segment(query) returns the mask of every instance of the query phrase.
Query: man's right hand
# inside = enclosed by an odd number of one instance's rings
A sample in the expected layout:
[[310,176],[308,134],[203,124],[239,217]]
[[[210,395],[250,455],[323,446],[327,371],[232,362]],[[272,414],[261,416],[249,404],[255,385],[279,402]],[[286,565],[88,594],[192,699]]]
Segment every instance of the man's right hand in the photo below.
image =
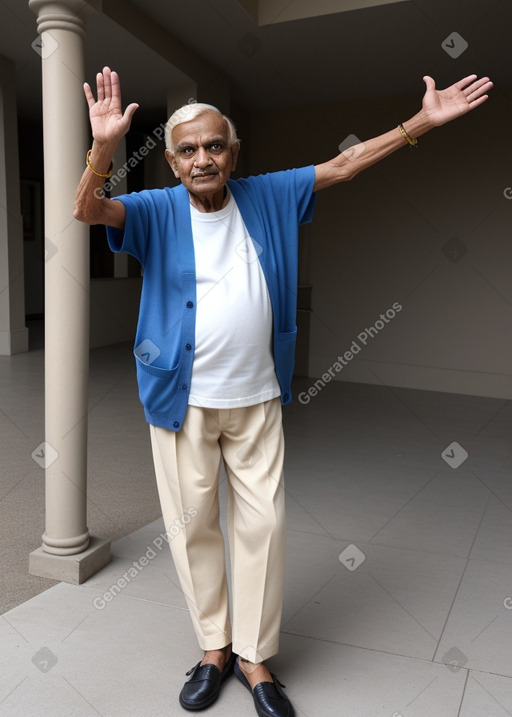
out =
[[120,83],[118,75],[105,66],[102,72],[97,74],[97,99],[94,98],[91,87],[85,82],[84,91],[88,103],[93,142],[87,163],[76,193],[73,215],[77,220],[90,224],[102,224],[122,229],[124,228],[126,213],[122,202],[105,198],[103,191],[104,179],[110,176],[109,172],[114,153],[122,137],[128,132],[134,112],[139,106],[135,103],[130,104],[123,114],[122,107]]
[[108,67],[104,67],[102,72],[98,73],[96,77],[97,89],[97,98],[96,100],[88,83],[84,83],[84,90],[89,108],[89,114],[93,138],[98,144],[111,146],[115,148],[123,136],[128,132],[134,112],[138,109],[138,104],[134,103],[130,104],[123,113],[122,109],[121,92],[119,77],[117,73]]

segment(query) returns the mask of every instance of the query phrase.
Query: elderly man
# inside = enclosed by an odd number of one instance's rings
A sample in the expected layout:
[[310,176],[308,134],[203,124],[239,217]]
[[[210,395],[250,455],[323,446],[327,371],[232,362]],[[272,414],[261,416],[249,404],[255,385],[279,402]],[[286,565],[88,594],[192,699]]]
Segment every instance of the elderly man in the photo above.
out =
[[[316,191],[351,178],[401,147],[417,145],[417,137],[483,104],[492,85],[488,78],[467,77],[445,90],[437,92],[433,78],[425,77],[426,90],[420,112],[396,128],[322,164],[238,180],[231,179],[240,147],[234,124],[211,105],[195,104],[178,109],[166,126],[166,158],[180,184],[172,189],[148,190],[111,199],[102,196],[103,181],[110,176],[115,147],[128,130],[137,105],[131,103],[123,113],[118,75],[106,67],[97,76],[97,100],[86,83],[93,142],[76,196],[75,217],[89,224],[106,224],[110,249],[133,254],[145,269],[135,348],[139,392],[150,430],[156,476],[166,530],[179,519],[182,528],[169,544],[204,658],[192,669],[179,697],[181,706],[188,710],[203,710],[217,699],[222,683],[233,671],[252,694],[259,717],[292,717],[294,710],[275,675],[271,675],[263,662],[278,651],[283,585],[285,538],[281,405],[289,402],[294,361],[298,226],[312,218]],[[232,578],[232,624],[230,620],[223,537],[219,524],[218,480],[222,461],[228,477],[228,529]]]

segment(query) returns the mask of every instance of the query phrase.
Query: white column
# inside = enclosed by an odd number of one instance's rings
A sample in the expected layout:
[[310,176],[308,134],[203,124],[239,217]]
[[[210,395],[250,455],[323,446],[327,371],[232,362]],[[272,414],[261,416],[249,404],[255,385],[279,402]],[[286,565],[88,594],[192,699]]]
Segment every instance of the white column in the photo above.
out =
[[23,238],[22,219],[20,209],[20,194],[16,98],[15,75],[15,63],[0,56],[0,355],[10,355],[28,350],[28,331],[25,325]]
[[109,542],[91,539],[86,522],[87,492],[87,450],[90,268],[89,263],[89,228],[73,219],[72,213],[75,191],[84,168],[88,133],[86,107],[83,93],[85,16],[92,8],[80,0],[30,0],[30,6],[38,16],[39,50],[42,58],[45,210],[45,371],[46,430],[45,441],[35,452],[46,472],[46,527],[41,548],[30,555],[30,572],[74,583],[82,582],[109,561]]

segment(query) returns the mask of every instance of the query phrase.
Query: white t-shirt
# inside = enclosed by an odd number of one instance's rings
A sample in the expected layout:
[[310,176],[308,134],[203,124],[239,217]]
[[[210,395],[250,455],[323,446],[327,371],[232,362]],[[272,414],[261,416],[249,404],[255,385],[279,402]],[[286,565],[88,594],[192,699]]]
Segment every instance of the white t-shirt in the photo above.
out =
[[279,396],[281,392],[277,379],[272,351],[272,309],[266,283],[258,257],[258,245],[254,246],[232,194],[227,205],[218,212],[203,213],[190,206],[194,244],[197,286],[195,349],[189,404],[213,408],[229,408],[253,405]]

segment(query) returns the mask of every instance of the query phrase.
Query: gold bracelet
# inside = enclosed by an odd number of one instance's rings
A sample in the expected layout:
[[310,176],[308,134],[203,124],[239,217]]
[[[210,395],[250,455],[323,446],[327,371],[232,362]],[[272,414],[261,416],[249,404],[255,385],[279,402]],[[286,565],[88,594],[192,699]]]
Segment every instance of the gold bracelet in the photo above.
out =
[[418,139],[410,137],[410,136],[404,128],[402,124],[401,123],[397,126],[404,139],[406,140],[410,147],[417,147],[418,143]]
[[111,177],[112,173],[113,166],[113,162],[111,160],[111,162],[108,173],[104,174],[100,173],[95,170],[90,162],[90,157],[92,150],[93,149],[89,149],[86,155],[86,164],[89,169],[97,176],[106,179]]

